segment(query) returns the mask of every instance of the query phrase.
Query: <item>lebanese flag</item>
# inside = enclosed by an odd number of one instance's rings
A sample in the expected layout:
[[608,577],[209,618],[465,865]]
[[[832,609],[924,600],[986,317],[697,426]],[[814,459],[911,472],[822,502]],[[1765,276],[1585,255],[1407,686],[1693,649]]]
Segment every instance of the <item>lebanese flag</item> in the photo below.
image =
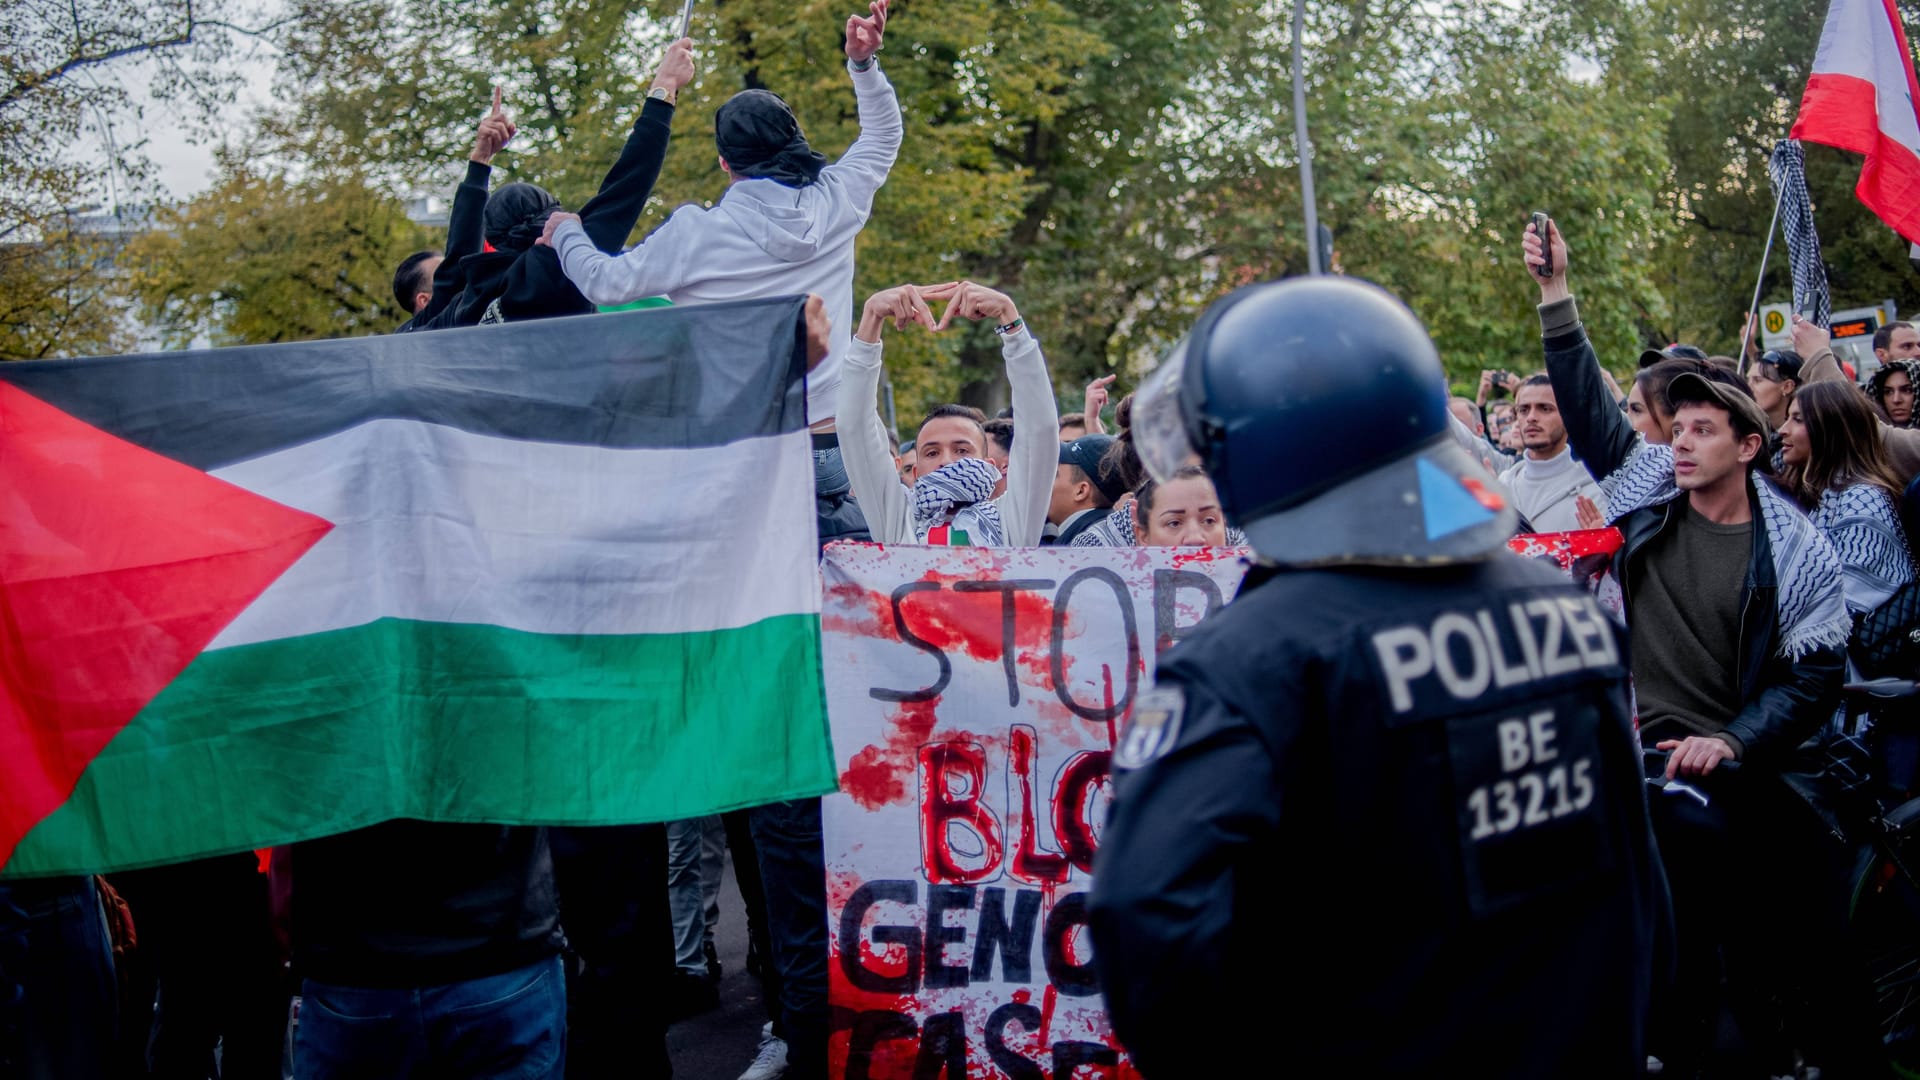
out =
[[158,864],[309,839],[396,818],[513,824],[615,824],[670,820],[833,790],[821,673],[812,457],[806,422],[800,299],[604,315],[368,339],[0,365],[0,877],[72,874]]
[[1908,44],[1893,0],[1832,0],[1806,91],[1790,137],[1864,154],[1866,159],[1856,190],[1861,201],[1910,242],[1920,242],[1920,112],[1915,111],[1920,92]]

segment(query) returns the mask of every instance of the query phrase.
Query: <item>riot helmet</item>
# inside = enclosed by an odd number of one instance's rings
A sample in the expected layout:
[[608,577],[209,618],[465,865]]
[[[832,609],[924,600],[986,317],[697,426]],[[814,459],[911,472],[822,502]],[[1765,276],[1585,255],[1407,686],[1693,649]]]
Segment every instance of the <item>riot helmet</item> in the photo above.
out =
[[1477,560],[1498,549],[1514,531],[1518,516],[1490,474],[1455,442],[1448,425],[1448,391],[1437,350],[1414,314],[1390,293],[1357,279],[1327,275],[1243,287],[1212,305],[1136,394],[1132,432],[1142,460],[1157,479],[1197,461],[1211,473],[1226,514],[1265,560],[1281,565],[1425,565]]

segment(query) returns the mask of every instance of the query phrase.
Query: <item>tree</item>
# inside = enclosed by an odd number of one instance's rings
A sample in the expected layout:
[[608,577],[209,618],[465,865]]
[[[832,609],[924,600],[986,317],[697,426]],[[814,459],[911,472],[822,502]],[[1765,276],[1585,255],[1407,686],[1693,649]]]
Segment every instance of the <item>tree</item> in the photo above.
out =
[[[1673,301],[1666,318],[1649,320],[1645,338],[1650,341],[1692,340],[1716,351],[1736,352],[1743,313],[1750,301],[1775,197],[1765,167],[1775,141],[1786,137],[1808,78],[1828,5],[1827,0],[1647,0],[1647,14],[1631,55],[1641,58],[1629,76],[1643,94],[1666,102],[1670,118],[1664,130],[1673,171],[1660,193],[1677,226],[1657,257],[1660,285]],[[1907,261],[1907,246],[1852,194],[1861,167],[1858,155],[1807,144],[1807,179],[1836,307],[1913,295],[1913,275]],[[1762,300],[1786,300],[1791,286],[1783,239],[1777,237]],[[1907,27],[1920,26],[1920,0],[1897,0],[1896,8]]]
[[163,326],[172,342],[183,343],[205,332],[218,344],[265,343],[356,335],[390,330],[405,318],[393,301],[390,284],[394,269],[407,255],[429,245],[428,231],[410,221],[399,201],[369,185],[364,176],[349,170],[332,170],[296,180],[228,156],[220,184],[197,198],[159,213],[155,229],[129,246],[133,291],[148,319]]
[[[900,282],[969,276],[1011,290],[1039,332],[1066,387],[1110,362],[1129,305],[1137,305],[1172,269],[1189,282],[1202,275],[1141,212],[1178,180],[1155,155],[1170,141],[1198,142],[1176,113],[1193,68],[1209,68],[1245,12],[1243,2],[1206,0],[1179,8],[1111,2],[955,0],[937,6],[898,0],[882,59],[908,114],[909,137],[859,248],[857,296]],[[438,0],[402,4],[374,1],[342,14],[312,8],[289,46],[288,95],[300,103],[281,123],[286,131],[327,132],[324,143],[363,157],[372,170],[408,176],[452,163],[474,107],[494,81],[508,85],[526,146],[507,168],[512,178],[541,182],[572,206],[590,194],[637,111],[651,64],[667,36],[661,22],[678,3],[601,4],[580,0],[510,0],[481,7]],[[764,85],[788,98],[817,148],[838,154],[855,136],[854,97],[840,62],[844,11],[820,4],[801,11],[773,0],[718,0],[695,20],[703,55],[701,82],[680,98],[675,141],[642,232],[679,201],[717,199],[724,187],[710,139],[712,113],[735,90]],[[1000,361],[990,332],[930,338],[902,334],[888,353],[905,411],[956,395],[993,405]],[[1096,309],[1082,299],[1107,293]]]
[[235,78],[221,63],[233,54],[236,40],[270,28],[241,26],[237,3],[223,0],[135,5],[101,0],[5,0],[0,21],[7,31],[0,48],[0,359],[36,358],[113,351],[129,346],[131,333],[114,302],[117,240],[85,226],[81,213],[113,191],[123,205],[151,194],[151,172],[140,143],[117,146],[102,160],[74,152],[88,125],[107,125],[110,115],[139,114],[141,105],[119,80],[135,66],[146,65],[152,97],[172,102],[190,116],[205,116],[231,100]]
[[[1516,241],[1530,210],[1552,211],[1575,243],[1583,312],[1603,356],[1623,364],[1644,344],[1688,337],[1730,351],[1770,207],[1763,155],[1785,129],[1815,47],[1816,0],[1547,1],[1522,8],[1496,0],[1318,0],[1309,7],[1307,76],[1321,219],[1331,226],[1342,268],[1394,289],[1429,323],[1452,375],[1468,385],[1479,368],[1533,366],[1538,347]],[[1064,401],[1092,374],[1149,367],[1209,301],[1238,285],[1305,269],[1284,0],[1190,0],[1177,6],[1094,0],[896,0],[882,63],[899,90],[910,128],[899,162],[859,243],[856,301],[886,285],[970,277],[1011,291],[1045,344]],[[496,164],[500,179],[533,180],[576,207],[590,196],[636,116],[678,0],[293,0],[282,33],[281,99],[239,189],[245,202],[316,197],[309,177],[324,175],[361,193],[332,205],[377,207],[376,193],[454,175],[493,84],[505,85],[521,134]],[[712,0],[694,19],[703,76],[679,101],[675,144],[637,236],[682,201],[716,201],[725,189],[710,140],[713,111],[737,89],[767,86],[790,100],[817,148],[836,155],[856,134],[854,98],[841,64],[841,5]],[[1809,173],[1837,296],[1853,300],[1900,294],[1905,252],[1851,197],[1855,158],[1810,147]],[[996,340],[980,327],[932,337],[904,332],[889,341],[889,368],[903,413],[955,398],[990,407],[1003,402]],[[299,312],[284,324],[342,333],[378,322],[337,295],[345,323],[323,327],[299,296],[266,290],[259,279],[246,291]],[[374,244],[401,243],[376,219],[364,224]],[[374,278],[354,268],[346,277],[367,292]],[[263,315],[250,325],[277,333],[283,324]]]

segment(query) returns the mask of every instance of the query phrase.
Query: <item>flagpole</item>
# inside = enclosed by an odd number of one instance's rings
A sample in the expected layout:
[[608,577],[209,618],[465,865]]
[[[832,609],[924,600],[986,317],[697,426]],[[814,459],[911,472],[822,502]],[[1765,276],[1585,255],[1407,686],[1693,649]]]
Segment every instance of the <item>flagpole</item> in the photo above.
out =
[[1295,0],[1292,18],[1292,83],[1296,141],[1301,176],[1309,275],[1320,274],[1319,231],[1307,121],[1302,55],[1302,46],[1305,0]]
[[1754,322],[1759,310],[1759,303],[1766,269],[1778,224],[1784,189],[1783,184],[1776,192],[1776,199],[1752,299],[1747,311],[1748,316],[1743,327],[1739,366],[1742,376],[1746,373],[1749,365],[1748,350]]

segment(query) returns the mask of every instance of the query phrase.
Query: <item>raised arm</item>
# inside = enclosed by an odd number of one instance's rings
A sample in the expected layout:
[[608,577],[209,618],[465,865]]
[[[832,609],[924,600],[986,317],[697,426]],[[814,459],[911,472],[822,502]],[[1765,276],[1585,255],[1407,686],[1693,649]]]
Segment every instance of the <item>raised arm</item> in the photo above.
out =
[[[1829,332],[1795,313],[1791,332],[1796,352],[1804,358],[1801,373],[1801,383],[1847,380],[1832,349]],[[1880,420],[1879,428],[1884,446],[1896,469],[1902,476],[1910,477],[1920,473],[1920,429],[1896,428]]]
[[[1009,296],[975,283],[962,281],[926,290],[924,296],[948,301],[936,329],[944,330],[956,317],[990,323],[1000,333],[1016,428],[1006,479],[1006,491],[998,500],[1008,546],[1038,546],[1042,536],[1059,453],[1057,405],[1041,351]],[[1022,430],[1034,433],[1021,437]]]
[[[590,302],[604,305],[617,304],[670,291],[652,286],[642,273],[642,261],[658,253],[665,245],[649,243],[622,257],[620,253],[651,193],[666,152],[677,93],[694,79],[690,39],[681,39],[668,47],[647,99],[620,156],[603,181],[600,190],[577,215],[562,213],[551,215],[539,243],[552,245],[568,278]],[[673,224],[672,219],[649,240],[656,241]]]
[[[615,255],[622,249],[650,195],[664,159],[677,93],[694,80],[691,39],[681,39],[668,46],[654,80],[648,97],[619,158],[607,174],[597,194],[580,211],[580,224],[599,251]],[[664,91],[664,97],[654,95],[653,90]]]
[[1106,375],[1090,381],[1085,388],[1083,403],[1083,414],[1086,434],[1106,434],[1106,429],[1100,415],[1110,399],[1110,386],[1117,379],[1117,375]]
[[904,123],[896,93],[877,63],[891,0],[871,0],[868,16],[851,15],[846,26],[846,53],[856,95],[860,133],[851,146],[828,170],[844,183],[864,214],[895,161],[904,135]]
[[517,127],[503,110],[501,89],[495,86],[490,110],[481,120],[465,177],[456,189],[450,208],[448,234],[443,260],[436,269],[430,302],[406,325],[411,328],[426,324],[446,308],[464,285],[459,266],[461,260],[484,250],[484,211],[488,195],[492,160],[517,132]]
[[897,325],[913,321],[931,329],[933,322],[930,309],[917,286],[906,285],[878,292],[868,299],[848,350],[837,391],[836,420],[843,462],[874,541],[885,543],[917,543],[919,539],[913,523],[908,489],[900,482],[877,410],[879,384],[882,372],[882,333],[889,318]]
[[[1567,284],[1567,249],[1557,224],[1549,222],[1550,237],[1538,237],[1529,223],[1523,238],[1523,260],[1540,289],[1541,301],[1539,308],[1546,366],[1568,434],[1574,457],[1582,461],[1596,481],[1606,478],[1628,460],[1643,441],[1621,412],[1603,377],[1597,357],[1579,319],[1577,307]],[[1541,277],[1547,242],[1551,243],[1553,274]]]

